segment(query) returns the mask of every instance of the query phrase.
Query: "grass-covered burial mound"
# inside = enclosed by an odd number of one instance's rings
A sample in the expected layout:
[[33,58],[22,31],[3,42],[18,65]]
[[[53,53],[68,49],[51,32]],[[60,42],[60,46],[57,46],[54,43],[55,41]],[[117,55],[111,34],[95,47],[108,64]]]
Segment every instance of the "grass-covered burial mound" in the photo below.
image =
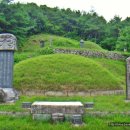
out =
[[50,55],[40,56],[35,58],[31,58],[27,60],[21,62],[15,65],[14,82],[14,86],[18,89],[35,89],[56,90],[86,90],[91,89],[100,90],[117,89],[121,88],[120,84],[120,80],[115,76],[108,70],[102,66],[97,62],[91,59],[80,56],[75,55],[61,54],[52,54],[54,55]]

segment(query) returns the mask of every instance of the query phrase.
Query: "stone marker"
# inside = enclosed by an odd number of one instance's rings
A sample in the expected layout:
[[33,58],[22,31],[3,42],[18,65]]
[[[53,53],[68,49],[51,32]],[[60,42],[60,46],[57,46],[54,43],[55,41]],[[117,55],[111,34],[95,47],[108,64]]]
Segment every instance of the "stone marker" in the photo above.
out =
[[80,115],[73,115],[72,118],[72,123],[75,125],[81,125],[83,123],[82,119],[82,115],[78,114]]
[[85,104],[84,102],[84,107],[88,109],[92,109],[94,106],[94,102],[86,102]]
[[23,102],[22,104],[22,108],[30,109],[32,104],[31,102]]
[[17,50],[16,41],[17,43],[17,41],[15,36],[11,34],[6,33],[4,34],[0,34],[0,91],[3,91],[5,96],[4,98],[3,96],[3,102],[10,102],[15,101],[18,97],[16,92],[13,88],[13,73],[14,57],[14,51]]
[[130,57],[126,59],[126,100],[130,100]]
[[42,49],[45,45],[45,41],[44,40],[40,40],[40,46]]
[[83,48],[84,46],[84,40],[82,38],[80,41],[80,47]]

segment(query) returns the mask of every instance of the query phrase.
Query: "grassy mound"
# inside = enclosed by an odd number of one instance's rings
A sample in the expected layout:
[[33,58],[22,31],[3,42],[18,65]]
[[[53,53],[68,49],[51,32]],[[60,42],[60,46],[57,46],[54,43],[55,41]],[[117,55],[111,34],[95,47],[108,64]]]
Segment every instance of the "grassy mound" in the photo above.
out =
[[[40,35],[35,35],[31,36],[25,44],[24,48],[23,46],[23,51],[34,51],[40,49],[40,43],[38,42],[43,41],[45,41],[45,47],[50,47],[50,46],[54,48],[70,48],[74,49],[72,48],[80,49],[80,46],[79,41],[63,37],[53,35],[45,34],[38,34]],[[84,46],[85,47],[81,49],[89,49],[103,51],[103,49],[97,44],[89,41],[85,41]]]
[[49,55],[41,56],[27,60],[21,62],[15,65],[14,82],[14,86],[18,89],[35,89],[56,90],[84,90],[93,89],[97,90],[116,89],[120,89],[121,87],[121,82],[119,78],[109,71],[98,63],[88,58],[85,58],[81,56],[72,55],[60,54],[55,54],[53,55]]
[[121,81],[122,86],[125,86],[125,82],[126,84],[125,79],[125,75],[126,67],[125,69],[126,64],[125,61],[121,61],[113,60],[102,58],[93,58],[94,61],[99,64],[103,67],[107,69],[116,77]]

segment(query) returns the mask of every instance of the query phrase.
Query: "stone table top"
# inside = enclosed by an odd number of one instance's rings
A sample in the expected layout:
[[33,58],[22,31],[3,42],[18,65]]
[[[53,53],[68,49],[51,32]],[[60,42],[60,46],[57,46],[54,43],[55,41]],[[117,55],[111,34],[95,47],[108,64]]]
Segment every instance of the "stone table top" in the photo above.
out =
[[82,106],[84,105],[80,102],[46,102],[39,101],[35,102],[31,105],[34,106]]

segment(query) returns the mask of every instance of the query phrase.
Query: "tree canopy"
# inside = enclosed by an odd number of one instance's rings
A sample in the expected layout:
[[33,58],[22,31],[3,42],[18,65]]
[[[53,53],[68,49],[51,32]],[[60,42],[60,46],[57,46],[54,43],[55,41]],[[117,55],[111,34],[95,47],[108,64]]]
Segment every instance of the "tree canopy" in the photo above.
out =
[[[79,40],[81,39],[93,41],[100,45],[104,48],[110,50],[123,50],[123,49],[126,45],[128,50],[129,50],[129,45],[130,25],[130,19],[129,17],[122,21],[120,17],[116,16],[108,22],[107,22],[103,16],[100,16],[94,11],[87,12],[73,11],[70,9],[60,9],[56,7],[54,8],[47,7],[46,5],[37,6],[35,3],[21,4],[20,3],[14,4],[7,4],[13,1],[11,0],[3,0],[0,4],[0,33],[2,33],[7,32],[12,33],[17,36],[19,41],[22,41],[25,38],[31,35],[37,34],[40,33],[47,33],[59,35]],[[18,46],[22,46],[21,42],[20,42]],[[124,40],[122,40],[122,36]]]

